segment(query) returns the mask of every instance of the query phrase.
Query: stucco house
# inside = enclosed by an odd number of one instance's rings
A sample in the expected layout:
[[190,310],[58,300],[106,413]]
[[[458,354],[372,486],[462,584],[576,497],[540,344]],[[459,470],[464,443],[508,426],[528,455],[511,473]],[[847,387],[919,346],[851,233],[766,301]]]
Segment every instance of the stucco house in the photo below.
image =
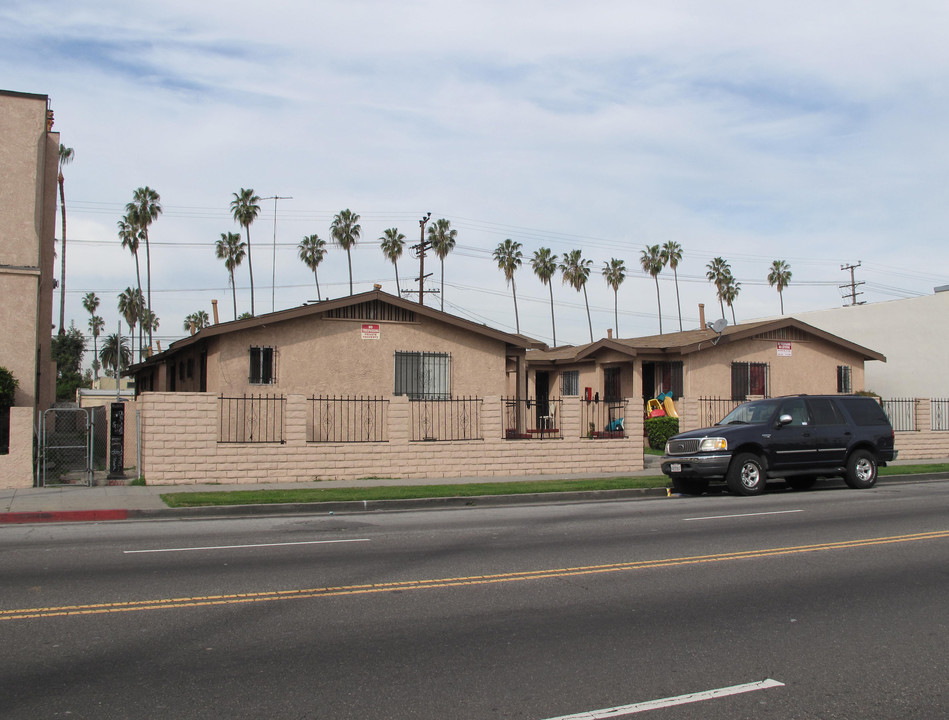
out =
[[307,305],[246,319],[214,324],[173,343],[167,350],[152,356],[132,368],[137,392],[206,392],[224,396],[257,393],[273,393],[333,396],[403,396],[434,399],[470,396],[522,396],[526,391],[526,351],[544,344],[524,336],[503,332],[378,290]]
[[7,419],[10,424],[0,427],[6,436],[0,439],[0,487],[29,487],[33,481],[33,428],[37,410],[48,409],[55,396],[55,367],[51,360],[52,310],[59,134],[51,131],[52,118],[47,95],[0,91],[0,219],[0,331],[0,365],[12,372],[19,384]]
[[864,388],[865,362],[886,360],[882,354],[791,317],[724,327],[721,332],[706,328],[631,339],[604,338],[593,343],[576,346],[528,351],[528,383],[532,394],[539,398],[552,397],[588,396],[608,403],[622,398],[641,397],[644,401],[670,391],[674,398],[717,397],[742,400],[750,396],[810,393],[856,392]]

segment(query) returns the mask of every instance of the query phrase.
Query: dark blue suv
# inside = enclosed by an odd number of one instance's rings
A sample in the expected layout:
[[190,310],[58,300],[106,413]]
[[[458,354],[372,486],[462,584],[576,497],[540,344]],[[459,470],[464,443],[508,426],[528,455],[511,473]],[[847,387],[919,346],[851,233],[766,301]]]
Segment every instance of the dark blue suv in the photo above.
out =
[[711,480],[724,480],[731,492],[742,495],[756,495],[763,492],[768,478],[782,478],[794,489],[809,489],[818,477],[842,476],[849,487],[857,489],[870,488],[877,482],[877,468],[896,458],[893,429],[881,405],[871,396],[809,396],[801,395],[757,400],[741,404],[713,427],[690,431],[673,436],[667,443],[661,467],[679,493],[698,495],[706,491]]

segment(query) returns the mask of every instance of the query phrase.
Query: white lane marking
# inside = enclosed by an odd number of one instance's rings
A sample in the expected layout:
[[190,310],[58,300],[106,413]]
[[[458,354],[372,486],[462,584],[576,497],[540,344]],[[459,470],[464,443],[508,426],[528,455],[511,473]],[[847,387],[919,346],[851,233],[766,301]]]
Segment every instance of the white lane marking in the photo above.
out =
[[170,548],[149,549],[141,550],[124,550],[123,554],[157,553],[170,552],[221,550],[250,548],[274,547],[303,545],[326,544],[348,543],[357,542],[369,542],[368,538],[360,539],[329,540],[315,541],[308,541],[275,543],[217,546]]
[[747,517],[797,513],[804,512],[800,509],[795,510],[777,511],[739,514],[701,517],[685,518],[684,521],[710,520],[713,519],[725,519]]
[[713,699],[771,688],[783,687],[784,683],[769,678],[762,681],[733,686],[629,705],[591,711],[570,715],[549,718],[546,720],[605,720],[652,710]]

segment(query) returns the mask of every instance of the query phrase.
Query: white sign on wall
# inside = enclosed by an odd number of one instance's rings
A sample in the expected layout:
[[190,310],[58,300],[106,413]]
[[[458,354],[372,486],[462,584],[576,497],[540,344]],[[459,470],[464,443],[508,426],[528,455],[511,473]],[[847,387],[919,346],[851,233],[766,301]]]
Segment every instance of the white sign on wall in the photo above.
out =
[[361,329],[361,339],[366,340],[379,340],[381,336],[381,326],[378,324],[362,324]]
[[777,357],[792,357],[792,342],[777,342]]

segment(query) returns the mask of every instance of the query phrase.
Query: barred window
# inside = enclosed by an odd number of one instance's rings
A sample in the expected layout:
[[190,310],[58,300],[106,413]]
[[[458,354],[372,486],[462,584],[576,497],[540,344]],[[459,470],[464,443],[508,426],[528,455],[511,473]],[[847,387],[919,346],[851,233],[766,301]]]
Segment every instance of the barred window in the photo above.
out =
[[561,396],[579,396],[579,371],[575,370],[571,370],[569,371],[563,371],[561,375]]
[[408,395],[412,399],[451,399],[450,376],[450,365],[451,358],[449,353],[417,352],[396,351],[395,355],[394,376],[394,395]]
[[732,373],[732,399],[741,401],[746,399],[749,395],[769,396],[769,364],[763,363],[733,362],[731,367]]
[[250,368],[249,369],[249,384],[273,384],[275,380],[274,364],[275,350],[273,347],[251,347],[249,353]]
[[852,393],[852,376],[851,367],[847,366],[837,366],[837,393]]

